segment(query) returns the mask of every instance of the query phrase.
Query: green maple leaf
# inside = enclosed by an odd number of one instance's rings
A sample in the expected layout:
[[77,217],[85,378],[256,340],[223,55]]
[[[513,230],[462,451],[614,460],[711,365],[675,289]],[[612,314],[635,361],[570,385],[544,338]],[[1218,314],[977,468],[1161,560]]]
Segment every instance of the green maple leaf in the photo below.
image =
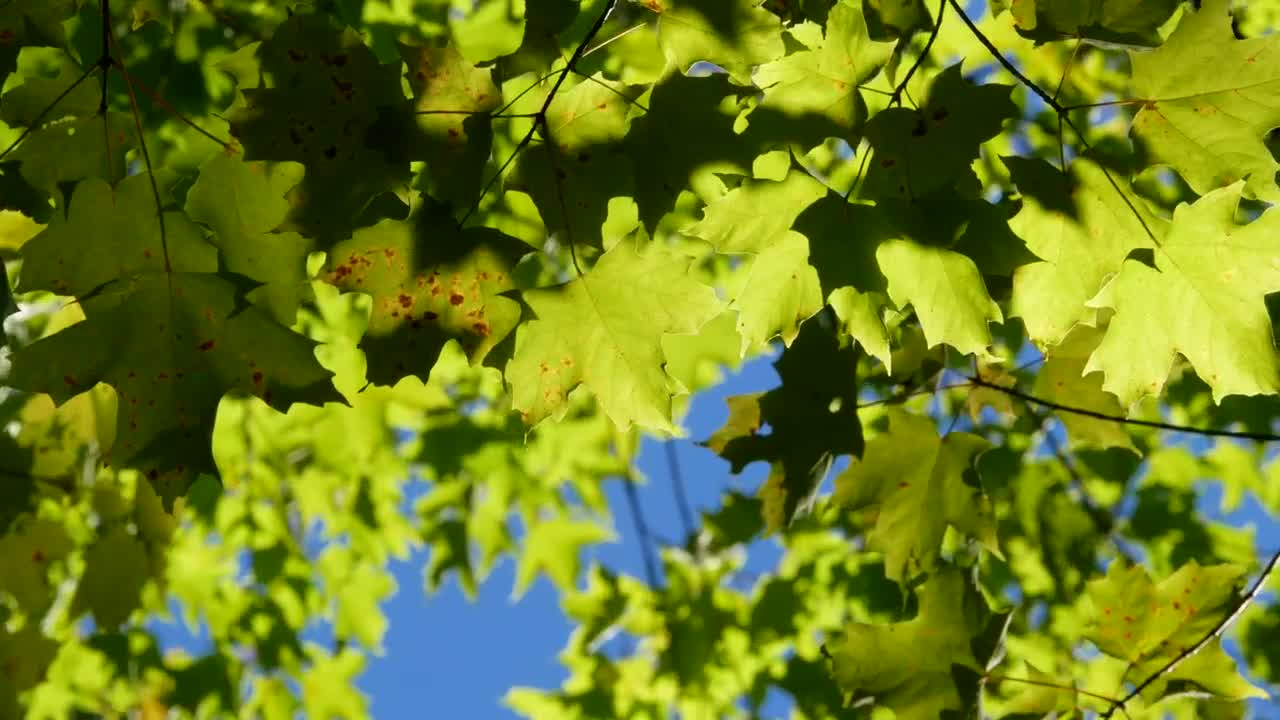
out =
[[50,46],[61,47],[65,45],[66,35],[62,23],[76,13],[78,0],[13,0],[0,6],[0,87],[4,86],[8,75],[17,68],[17,59],[20,49],[27,46]]
[[1236,40],[1232,34],[1228,0],[1209,0],[1201,10],[1185,15],[1168,40],[1153,52],[1132,52],[1134,94],[1144,102],[1133,122],[1132,136],[1142,143],[1154,162],[1171,165],[1199,195],[1246,178],[1245,194],[1273,202],[1280,200],[1280,190],[1274,178],[1280,166],[1263,139],[1280,124],[1280,105],[1273,100],[1280,87],[1280,41],[1273,37]]
[[737,330],[741,337],[743,356],[751,349],[763,347],[774,337],[779,336],[789,346],[799,332],[800,324],[821,310],[824,305],[816,271],[808,263],[809,249],[807,239],[798,233],[789,231],[776,242],[750,258],[730,284],[731,309],[738,311]]
[[983,602],[959,570],[947,567],[934,575],[918,590],[919,611],[912,620],[884,625],[854,623],[846,628],[843,640],[832,649],[832,672],[841,689],[846,692],[875,696],[875,703],[892,709],[899,720],[934,720],[945,716],[944,711],[961,711],[976,688],[959,687],[952,666],[980,670],[970,643],[982,630]]
[[28,50],[21,55],[18,69],[22,82],[6,91],[0,97],[0,120],[11,127],[26,127],[34,125],[43,113],[43,122],[52,122],[68,116],[86,116],[96,114],[100,100],[100,89],[95,82],[82,81],[72,90],[72,86],[85,74],[85,70],[63,51],[50,49],[46,50]]
[[498,109],[502,101],[501,91],[494,82],[491,68],[479,68],[468,62],[456,48],[417,47],[400,45],[400,53],[407,65],[406,75],[414,94],[413,110],[416,114],[416,133],[407,141],[413,145],[396,149],[409,157],[427,161],[427,170],[420,175],[426,191],[434,197],[465,207],[474,202],[482,183],[482,172],[490,152],[492,137],[490,112]]
[[870,229],[884,224],[880,214],[874,207],[849,202],[834,192],[829,193],[808,207],[795,221],[794,228],[810,240],[810,263],[818,274],[821,291],[848,333],[864,347],[869,354],[891,367],[890,341],[882,316],[882,309],[889,303],[887,294],[888,284],[875,258],[877,243],[861,241],[868,234],[874,235],[884,232]]
[[72,614],[77,615],[87,610],[92,612],[96,626],[105,629],[114,629],[126,621],[140,603],[144,584],[152,577],[154,571],[142,540],[129,533],[123,525],[117,525],[100,537],[85,554],[85,570],[72,601]]
[[526,322],[517,333],[515,353],[505,370],[515,406],[532,425],[548,417],[562,418],[569,393],[581,383],[596,396],[601,408],[621,429],[634,424],[667,432],[677,431],[671,422],[671,378],[661,369],[665,361],[659,341],[668,333],[693,334],[723,309],[712,288],[699,283],[689,276],[690,259],[652,245],[641,255],[632,239],[624,239],[604,254],[590,271],[560,287],[527,291],[522,296],[538,318]]
[[829,12],[822,43],[814,49],[798,51],[762,66],[753,75],[753,83],[765,90],[764,99],[751,117],[752,124],[766,120],[762,116],[777,114],[774,121],[786,124],[786,135],[810,145],[820,144],[827,136],[856,140],[867,114],[867,109],[859,90],[859,85],[874,76],[891,55],[892,43],[871,41],[860,7],[846,0],[840,0]]
[[305,235],[316,237],[322,247],[345,236],[376,197],[409,178],[409,160],[391,155],[374,143],[391,120],[412,112],[401,86],[400,64],[381,64],[354,30],[337,31],[326,17],[296,13],[274,31],[270,39],[258,46],[256,58],[266,82],[258,87],[241,87],[242,96],[227,113],[233,135],[243,143],[247,160],[297,161],[306,165],[306,177],[295,191],[292,224]]
[[101,179],[114,183],[125,177],[126,154],[134,146],[134,121],[127,113],[109,112],[104,115],[64,119],[45,125],[31,133],[5,160],[18,162],[22,178],[32,186],[51,196],[61,197],[60,185],[88,178]]
[[[115,463],[137,462],[178,474],[180,487],[196,471],[214,469],[208,438],[219,399],[231,389],[254,394],[281,410],[295,402],[341,401],[313,354],[314,342],[290,331],[244,299],[254,284],[243,276],[217,273],[217,249],[201,239],[198,227],[179,212],[165,212],[164,232],[156,215],[146,175],[123,180],[115,191],[98,179],[79,183],[66,216],[55,216],[38,241],[24,245],[23,288],[76,295],[87,319],[28,346],[15,355],[9,384],[50,395],[60,404],[102,381],[114,386],[119,397],[116,440],[109,457]],[[165,490],[165,500],[171,503],[176,493]]]
[[568,589],[575,586],[579,570],[579,552],[583,546],[613,541],[615,535],[609,530],[593,522],[563,518],[535,522],[522,541],[523,547],[517,564],[513,598],[520,598],[536,579],[539,573],[545,574],[557,588]]
[[628,131],[629,98],[635,94],[628,86],[598,76],[558,92],[548,109],[545,130],[549,135],[541,147],[530,147],[522,153],[506,186],[526,192],[532,197],[549,232],[564,231],[569,242],[599,247],[602,243],[601,229],[609,214],[610,199],[632,195],[633,184],[623,141]]
[[[1085,366],[1104,335],[1102,331],[1085,325],[1077,325],[1059,344],[1045,351],[1045,360],[1037,375],[1033,393],[1038,398],[1115,417],[1126,415],[1116,397],[1103,390],[1103,378],[1099,373],[1085,374]],[[1072,447],[1119,447],[1138,452],[1124,425],[1073,413],[1061,413],[1058,418],[1066,428]]]
[[747,143],[732,130],[740,109],[742,89],[734,87],[723,74],[696,78],[673,72],[654,86],[648,104],[649,112],[633,121],[627,140],[629,155],[636,172],[635,198],[646,228],[652,231],[661,217],[672,210],[681,191],[713,179],[712,173],[748,174],[755,155]]
[[782,56],[785,50],[780,19],[753,0],[645,0],[643,4],[659,14],[658,29],[659,42],[669,61],[675,64],[678,71],[685,72],[696,62],[703,61],[712,63],[726,70],[737,83],[750,83],[752,68]]
[[[1126,676],[1146,678],[1163,668],[1186,649],[1201,641],[1237,606],[1237,594],[1244,580],[1243,568],[1232,565],[1200,566],[1193,560],[1159,583],[1153,583],[1143,568],[1118,561],[1111,564],[1104,578],[1089,581],[1087,592],[1092,609],[1093,621],[1085,636],[1103,652],[1128,663]],[[1234,663],[1215,639],[1182,665],[1160,678],[1143,696],[1150,701],[1161,697],[1169,686],[1192,685],[1203,691],[1235,699],[1267,696],[1264,690],[1251,685],[1234,671]]]
[[1177,0],[1094,0],[1090,2],[1075,0],[1013,0],[1009,5],[1019,32],[1040,42],[1048,42],[1072,38],[1085,38],[1114,43],[1123,43],[1154,46],[1160,44],[1159,28],[1169,19],[1180,4]]
[[526,0],[480,0],[476,2],[452,3],[449,24],[450,35],[461,53],[469,62],[477,64],[489,62],[504,55],[509,55],[519,50],[524,39],[526,23]]
[[835,500],[850,509],[876,508],[876,517],[868,538],[869,546],[885,554],[886,576],[904,584],[920,573],[930,571],[938,564],[942,539],[948,526],[979,540],[989,550],[999,555],[994,513],[976,475],[976,459],[991,446],[985,438],[967,433],[953,432],[939,438],[930,418],[910,415],[897,409],[891,411],[889,432],[870,441],[863,456],[836,479]]
[[1004,159],[1022,196],[1022,208],[1009,224],[1026,242],[1028,249],[1044,261],[1018,268],[1014,273],[1011,315],[1021,317],[1032,340],[1043,347],[1059,344],[1076,323],[1096,324],[1096,311],[1086,305],[1133,250],[1153,247],[1147,229],[1163,234],[1165,224],[1145,209],[1143,201],[1127,190],[1123,197],[1110,185],[1102,168],[1089,158],[1075,158],[1068,176],[1044,161],[1009,157]]
[[[799,335],[774,363],[783,384],[769,392],[730,397],[727,423],[702,443],[729,461],[734,474],[759,459],[771,463],[771,472],[760,492],[766,524],[770,530],[782,529],[812,501],[813,495],[837,455],[860,456],[863,451],[862,426],[857,414],[857,349],[838,338],[818,317],[802,324]],[[766,435],[759,432],[766,422],[771,429]]]
[[[1176,207],[1169,233],[1155,250],[1154,268],[1136,260],[1125,260],[1118,273],[1090,304],[1096,307],[1111,307],[1116,311],[1099,346],[1084,371],[1102,370],[1105,378],[1103,388],[1116,395],[1126,408],[1145,396],[1162,390],[1178,353],[1187,358],[1199,376],[1211,387],[1215,403],[1228,395],[1274,394],[1280,390],[1280,368],[1264,296],[1280,290],[1280,266],[1275,261],[1274,238],[1280,223],[1280,214],[1272,208],[1247,225],[1236,225],[1234,220],[1244,185],[1243,181],[1203,196],[1193,204]],[[1143,349],[1136,357],[1133,348]]]
[[166,270],[165,255],[167,247],[171,270],[179,272],[208,272],[217,269],[217,250],[202,238],[203,234],[182,212],[165,211],[163,237],[147,175],[137,175],[121,181],[114,189],[101,179],[89,178],[77,184],[66,214],[54,213],[47,228],[21,248],[24,263],[19,285],[21,291],[42,290],[84,298],[110,281],[145,273],[162,273]]
[[49,566],[62,560],[73,550],[74,545],[64,526],[56,521],[23,515],[16,520],[0,540],[0,589],[10,596],[18,609],[32,616],[41,617],[53,599],[48,573]]
[[876,153],[870,162],[862,192],[869,197],[890,198],[921,198],[949,186],[971,174],[970,163],[978,157],[979,145],[1001,133],[1005,120],[1018,116],[1018,108],[1010,98],[1012,86],[989,84],[975,86],[963,78],[960,63],[949,67],[933,78],[926,101],[917,109],[894,107],[878,112],[867,124],[865,135]]
[[366,293],[374,300],[368,328],[360,344],[368,360],[368,379],[378,385],[393,385],[408,374],[427,380],[443,347],[449,340],[457,340],[473,362],[481,362],[492,348],[509,335],[519,321],[521,310],[516,300],[500,295],[514,287],[511,274],[516,262],[532,249],[522,242],[490,228],[458,229],[450,217],[426,214],[416,223],[390,220],[356,231],[352,238],[335,246],[321,277],[344,291]]
[[687,228],[682,232],[707,241],[720,253],[760,253],[783,237],[806,207],[827,195],[827,188],[802,169],[792,168],[781,181],[763,180],[745,180],[743,184],[707,205],[702,219]]
[[218,154],[202,165],[199,176],[187,195],[185,209],[190,218],[209,227],[212,232],[209,242],[218,249],[224,269],[251,278],[263,285],[247,294],[248,299],[267,311],[283,325],[293,325],[300,303],[310,295],[305,262],[312,242],[295,232],[272,232],[285,221],[290,205],[285,195],[301,180],[303,168],[295,163],[248,163],[224,154]]

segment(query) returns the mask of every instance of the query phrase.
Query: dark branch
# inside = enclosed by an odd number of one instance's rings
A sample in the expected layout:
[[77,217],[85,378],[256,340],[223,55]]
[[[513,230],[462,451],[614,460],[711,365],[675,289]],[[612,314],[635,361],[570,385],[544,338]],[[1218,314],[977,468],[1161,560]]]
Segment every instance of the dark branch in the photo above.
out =
[[968,383],[977,386],[989,388],[1042,407],[1119,424],[1130,425],[1210,437],[1223,437],[1266,442],[1280,441],[1280,435],[1265,433],[1204,428],[1154,421],[1130,418],[1063,404],[1043,399],[1011,387],[1006,387],[975,377],[968,377]]

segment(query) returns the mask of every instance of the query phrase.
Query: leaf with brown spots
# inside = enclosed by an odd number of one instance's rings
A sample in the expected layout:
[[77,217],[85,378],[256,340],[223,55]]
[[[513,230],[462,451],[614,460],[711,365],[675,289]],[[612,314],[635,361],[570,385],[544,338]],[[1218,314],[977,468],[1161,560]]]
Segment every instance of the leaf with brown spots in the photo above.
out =
[[211,271],[216,269],[216,250],[202,239],[201,230],[180,212],[165,212],[165,238],[163,244],[147,175],[136,175],[123,180],[114,189],[102,180],[94,178],[84,180],[76,186],[67,215],[54,213],[47,228],[22,247],[24,263],[19,285],[21,291],[46,290],[62,295],[86,296],[110,281],[137,273],[163,272],[165,267],[163,246],[167,245],[173,271]]
[[9,385],[34,392],[46,392],[59,404],[103,381],[115,388],[118,400],[116,440],[104,457],[112,464],[153,469],[160,475],[173,475],[183,480],[166,484],[170,491],[163,498],[168,507],[199,471],[215,472],[209,441],[218,404],[226,392],[239,391],[257,396],[281,411],[298,402],[317,404],[343,401],[329,380],[331,374],[316,361],[313,341],[281,325],[264,312],[245,301],[244,292],[254,285],[244,277],[206,272],[173,273],[149,272],[111,283],[81,303],[87,319],[23,348],[14,358]]
[[1131,51],[1134,97],[1145,101],[1132,123],[1131,134],[1151,156],[1150,162],[1170,165],[1200,194],[1246,179],[1244,195],[1273,203],[1280,202],[1280,188],[1275,179],[1280,166],[1265,139],[1280,123],[1280,105],[1275,99],[1280,90],[1280,38],[1275,35],[1239,40],[1233,36],[1231,8],[1228,0],[1206,0],[1200,10],[1185,14],[1166,42],[1152,52]]
[[421,189],[438,199],[463,207],[474,203],[481,188],[483,171],[492,144],[492,129],[489,113],[500,108],[502,101],[501,92],[494,82],[492,68],[479,68],[471,64],[453,47],[438,48],[400,45],[400,53],[407,65],[406,76],[414,93],[415,131],[398,150],[411,159],[425,161],[428,169],[420,175]]
[[369,325],[361,344],[368,361],[368,379],[379,385],[393,385],[408,374],[426,381],[445,343],[455,339],[475,364],[480,362],[519,322],[521,311],[517,302],[500,294],[514,287],[511,274],[516,262],[532,249],[518,240],[490,228],[471,228],[459,232],[448,217],[424,217],[416,223],[388,220],[356,232],[353,238],[335,247],[320,277],[344,291],[366,293],[374,300]]
[[[1086,635],[1102,652],[1126,661],[1126,677],[1143,679],[1158,671],[1182,652],[1207,636],[1236,605],[1237,595],[1245,583],[1244,567],[1225,564],[1202,567],[1192,560],[1159,583],[1153,583],[1144,568],[1116,560],[1109,566],[1105,577],[1089,581],[1087,591],[1094,619]],[[1234,664],[1216,639],[1197,653],[1195,663],[1185,663],[1162,677],[1143,696],[1150,701],[1163,695],[1165,687],[1172,683],[1197,685],[1199,689],[1231,699],[1241,700],[1250,697],[1268,697],[1264,691],[1251,685],[1234,671]],[[1202,673],[1196,667],[1218,667],[1224,672]]]
[[599,247],[602,242],[601,229],[609,213],[609,202],[615,198],[630,198],[634,193],[633,171],[624,140],[628,132],[629,99],[638,95],[638,89],[598,76],[558,92],[547,113],[548,145],[527,148],[521,155],[507,183],[508,188],[527,192],[533,199],[549,232],[568,232],[568,241]]
[[347,235],[378,196],[400,189],[410,176],[409,158],[389,153],[386,148],[399,142],[413,110],[401,87],[400,64],[382,64],[356,32],[350,29],[339,30],[326,15],[297,13],[275,29],[270,39],[257,46],[258,71],[269,81],[252,87],[260,73],[239,73],[241,95],[227,113],[232,134],[243,143],[247,160],[297,161],[306,165],[306,175],[294,192],[290,224],[285,227],[315,238],[322,249]]
[[1220,403],[1225,396],[1274,394],[1280,391],[1280,359],[1277,355],[1267,296],[1280,290],[1280,248],[1275,241],[1280,230],[1280,212],[1274,206],[1244,226],[1235,221],[1245,183],[1241,181],[1175,208],[1170,230],[1155,249],[1153,267],[1137,259],[1125,259],[1118,272],[1088,304],[1093,307],[1115,309],[1104,338],[1085,366],[1085,372],[1103,371],[1103,389],[1117,396],[1126,409],[1143,397],[1160,394],[1179,355],[1188,360],[1198,376],[1211,387],[1214,402]]

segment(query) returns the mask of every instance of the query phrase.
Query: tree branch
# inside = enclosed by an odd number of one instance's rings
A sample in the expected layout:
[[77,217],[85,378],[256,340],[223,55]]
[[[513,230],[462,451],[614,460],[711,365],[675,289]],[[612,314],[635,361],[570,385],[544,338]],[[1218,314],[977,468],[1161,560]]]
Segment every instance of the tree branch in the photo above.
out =
[[1268,442],[1280,441],[1280,435],[1245,431],[1236,431],[1196,427],[1163,422],[1130,418],[1063,404],[1043,399],[1011,387],[1006,387],[975,377],[968,377],[969,384],[992,389],[1018,399],[1046,408],[1115,423],[1211,437],[1223,437]]

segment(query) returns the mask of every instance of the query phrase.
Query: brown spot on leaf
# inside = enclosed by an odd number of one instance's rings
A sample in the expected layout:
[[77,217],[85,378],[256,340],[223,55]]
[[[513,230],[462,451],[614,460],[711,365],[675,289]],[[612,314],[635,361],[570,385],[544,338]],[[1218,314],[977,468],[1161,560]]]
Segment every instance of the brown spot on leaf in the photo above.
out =
[[485,322],[479,321],[472,324],[472,330],[477,334],[486,337],[490,334],[490,326]]
[[457,306],[463,304],[464,298],[460,293],[454,292],[449,296],[449,301],[452,305]]
[[401,306],[405,308],[410,308],[413,304],[413,298],[409,295],[401,293],[398,297],[398,301]]
[[263,380],[263,373],[260,371],[254,371],[251,376],[253,384],[260,384]]
[[198,345],[198,349],[202,352],[206,352],[211,351],[214,347],[217,341],[210,339],[203,342]]
[[938,108],[933,114],[933,120],[939,123],[947,119],[948,115],[948,111],[944,108]]
[[76,386],[76,380],[73,375],[69,374],[65,374],[63,379],[65,384],[72,387]]

